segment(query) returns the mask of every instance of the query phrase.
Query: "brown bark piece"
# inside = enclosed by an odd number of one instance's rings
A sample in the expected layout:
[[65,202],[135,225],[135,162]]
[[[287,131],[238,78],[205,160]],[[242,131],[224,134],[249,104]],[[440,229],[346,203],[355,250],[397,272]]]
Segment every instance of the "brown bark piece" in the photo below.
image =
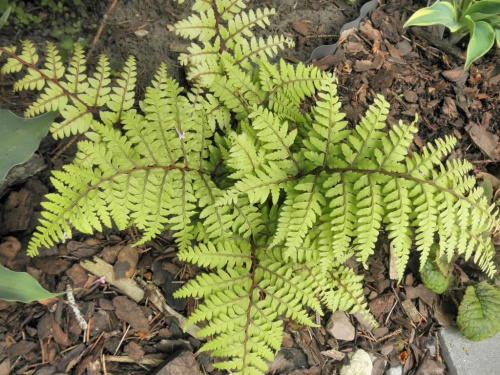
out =
[[135,274],[138,261],[138,252],[136,247],[128,246],[123,247],[119,253],[118,252],[117,260],[113,268],[115,279],[130,278]]
[[113,305],[115,306],[115,310],[116,316],[131,325],[132,328],[146,333],[149,329],[149,324],[148,320],[144,315],[142,311],[137,304],[131,301],[128,298],[121,296],[113,298]]
[[84,268],[79,265],[80,264],[75,263],[66,273],[73,282],[73,286],[76,288],[83,288],[86,284],[88,280],[88,276],[87,273]]
[[144,352],[142,349],[141,345],[136,342],[133,341],[128,344],[124,347],[124,352],[129,355],[132,359],[138,362],[142,360],[144,357]]
[[21,245],[17,238],[11,236],[6,238],[6,241],[1,244],[0,245],[0,256],[3,256],[9,259],[9,260],[13,260],[16,256],[21,248]]
[[203,375],[193,353],[186,351],[181,351],[170,360],[163,366],[153,373],[155,375],[185,375],[189,372],[189,375]]
[[4,220],[3,228],[1,229],[2,233],[8,233],[12,232],[23,231],[27,229],[35,206],[32,192],[24,188],[17,192],[15,191],[10,194],[5,204],[3,216]]

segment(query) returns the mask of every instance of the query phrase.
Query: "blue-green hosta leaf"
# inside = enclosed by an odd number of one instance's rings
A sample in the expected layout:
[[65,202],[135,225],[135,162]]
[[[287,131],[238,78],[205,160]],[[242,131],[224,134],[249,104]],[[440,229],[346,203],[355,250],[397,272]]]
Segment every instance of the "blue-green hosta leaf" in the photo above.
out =
[[0,265],[0,300],[21,302],[25,303],[52,298],[63,294],[65,293],[51,293],[42,288],[40,285],[32,276],[25,272],[15,272]]
[[485,280],[474,286],[469,286],[466,290],[462,303],[460,304],[457,319],[458,326],[463,336],[472,341],[480,341],[493,336],[500,332],[500,321],[498,318],[500,315],[500,288],[490,285]]
[[470,15],[472,18],[474,14],[478,14],[495,15],[500,14],[500,0],[482,0],[468,7],[464,14],[465,15]]
[[464,16],[468,23],[471,35],[467,50],[467,57],[464,69],[467,70],[474,61],[478,59],[489,51],[492,47],[494,43],[495,39],[495,32],[491,25],[483,21],[475,22],[468,16]]
[[405,24],[404,27],[415,26],[420,26],[443,25],[449,28],[453,32],[460,28],[460,24],[456,20],[455,10],[450,3],[437,1],[436,3],[429,7],[423,8],[414,13]]
[[48,113],[38,117],[27,119],[19,117],[10,111],[5,109],[0,109],[1,126],[2,136],[0,140],[0,181],[3,181],[10,169],[15,166],[26,162],[38,148],[41,140],[47,133],[50,126],[58,114],[55,112]]

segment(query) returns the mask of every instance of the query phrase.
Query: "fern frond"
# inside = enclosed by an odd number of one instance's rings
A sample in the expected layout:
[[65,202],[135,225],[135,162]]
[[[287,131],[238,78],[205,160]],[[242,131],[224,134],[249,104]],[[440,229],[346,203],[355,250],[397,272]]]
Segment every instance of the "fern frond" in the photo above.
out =
[[117,86],[112,88],[112,93],[108,95],[110,96],[106,106],[112,111],[101,112],[101,118],[104,123],[109,126],[121,120],[123,112],[129,109],[131,109],[134,103],[136,78],[136,62],[134,57],[130,56],[127,60],[124,68],[119,78],[116,82]]
[[198,40],[202,42],[209,41],[215,36],[217,32],[215,14],[211,8],[207,8],[207,10],[199,13],[199,15],[193,14],[186,19],[180,21],[175,24],[174,29],[177,35],[181,36],[187,39]]

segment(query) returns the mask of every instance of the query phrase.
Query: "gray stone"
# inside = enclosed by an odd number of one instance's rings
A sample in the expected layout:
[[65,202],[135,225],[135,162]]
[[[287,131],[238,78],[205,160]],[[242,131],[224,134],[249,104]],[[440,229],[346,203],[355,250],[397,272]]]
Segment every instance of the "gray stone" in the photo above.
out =
[[491,375],[496,375],[500,373],[500,333],[492,338],[478,342],[472,342],[462,337],[458,329],[453,326],[441,328],[439,332],[442,354],[449,371],[449,375],[468,375],[472,374]]
[[43,158],[37,154],[33,154],[33,156],[24,163],[13,167],[8,173],[4,180],[0,182],[0,198],[4,192],[12,186],[22,183],[30,177],[41,171],[45,168],[45,164]]
[[338,311],[333,313],[327,323],[326,328],[327,332],[332,336],[338,340],[352,341],[355,337],[355,329],[347,315],[343,311]]

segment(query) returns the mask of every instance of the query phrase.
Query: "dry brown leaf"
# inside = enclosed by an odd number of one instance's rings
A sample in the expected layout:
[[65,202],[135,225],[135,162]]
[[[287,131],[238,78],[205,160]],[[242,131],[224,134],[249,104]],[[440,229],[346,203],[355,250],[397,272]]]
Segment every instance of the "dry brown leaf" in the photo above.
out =
[[476,125],[478,124],[471,123],[466,129],[472,140],[479,148],[482,152],[488,156],[492,161],[500,161],[500,154],[498,150],[499,144],[499,137],[496,135],[490,132],[483,127]]
[[129,324],[130,324],[133,329],[140,331],[147,332],[149,329],[149,324],[148,320],[138,305],[127,298],[123,296],[113,298],[113,304],[115,308],[115,313],[118,318],[123,320]]

